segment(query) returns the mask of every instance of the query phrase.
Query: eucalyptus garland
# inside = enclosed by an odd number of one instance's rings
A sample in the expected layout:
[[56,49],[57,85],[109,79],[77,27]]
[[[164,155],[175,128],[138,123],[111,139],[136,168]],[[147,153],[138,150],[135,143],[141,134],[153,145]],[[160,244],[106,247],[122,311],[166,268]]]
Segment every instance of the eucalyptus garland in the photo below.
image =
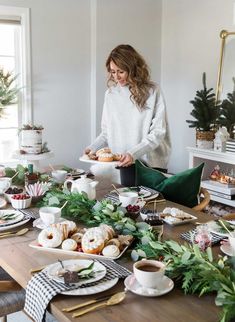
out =
[[219,256],[218,260],[213,259],[211,248],[207,248],[206,252],[202,252],[196,244],[191,245],[187,244],[182,245],[172,240],[161,242],[157,241],[156,236],[149,225],[143,222],[136,222],[125,216],[125,209],[107,200],[99,202],[89,200],[86,194],[72,193],[66,190],[53,189],[47,193],[40,205],[62,206],[65,201],[69,201],[68,202],[62,213],[63,217],[76,221],[80,221],[89,226],[96,226],[102,223],[106,223],[112,226],[120,233],[133,235],[137,241],[137,245],[131,254],[133,260],[137,260],[141,258],[154,258],[165,262],[167,266],[166,273],[170,278],[174,279],[175,283],[183,289],[186,294],[199,294],[199,296],[213,292],[216,292],[215,305],[222,307],[220,322],[228,322],[235,318],[235,256],[230,259],[226,256]]

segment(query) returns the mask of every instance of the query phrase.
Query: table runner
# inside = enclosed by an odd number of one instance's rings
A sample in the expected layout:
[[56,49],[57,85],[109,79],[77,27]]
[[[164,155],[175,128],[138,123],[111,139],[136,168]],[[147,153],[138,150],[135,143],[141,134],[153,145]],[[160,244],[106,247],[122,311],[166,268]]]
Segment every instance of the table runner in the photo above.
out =
[[100,283],[116,278],[124,278],[131,274],[132,274],[129,270],[125,268],[113,261],[103,260],[98,261],[105,266],[107,270],[107,272],[104,278],[96,282],[84,284],[77,287],[75,284],[67,285],[48,278],[46,270],[34,275],[27,285],[26,290],[26,295],[24,311],[36,322],[44,321],[46,309],[49,303],[53,297],[62,292],[72,290],[79,288],[89,287],[97,285]]

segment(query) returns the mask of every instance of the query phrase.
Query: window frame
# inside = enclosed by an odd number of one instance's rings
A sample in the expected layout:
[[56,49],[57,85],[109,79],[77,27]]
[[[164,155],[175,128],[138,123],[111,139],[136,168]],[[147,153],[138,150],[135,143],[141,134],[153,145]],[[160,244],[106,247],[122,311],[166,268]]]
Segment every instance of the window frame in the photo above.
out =
[[21,124],[33,123],[32,99],[31,86],[31,52],[30,47],[31,49],[30,36],[30,9],[28,8],[9,6],[0,6],[0,17],[4,19],[10,19],[14,20],[14,17],[20,17],[21,23],[21,37],[22,49],[21,64],[24,71],[25,72],[20,75],[21,79],[22,87],[19,97],[20,103],[21,117],[21,121],[20,119]]

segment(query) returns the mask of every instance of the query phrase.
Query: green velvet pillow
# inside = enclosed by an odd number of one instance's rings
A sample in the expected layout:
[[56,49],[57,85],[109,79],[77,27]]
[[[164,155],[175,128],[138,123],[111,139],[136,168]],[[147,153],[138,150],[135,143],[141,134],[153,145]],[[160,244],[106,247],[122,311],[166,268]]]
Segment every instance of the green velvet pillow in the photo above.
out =
[[162,193],[166,199],[192,208],[198,204],[198,196],[200,188],[201,179],[204,163],[203,163],[197,167],[190,169],[188,169],[175,175],[167,177],[159,171],[148,167],[144,165],[140,160],[136,160],[136,184],[146,186],[154,189]]

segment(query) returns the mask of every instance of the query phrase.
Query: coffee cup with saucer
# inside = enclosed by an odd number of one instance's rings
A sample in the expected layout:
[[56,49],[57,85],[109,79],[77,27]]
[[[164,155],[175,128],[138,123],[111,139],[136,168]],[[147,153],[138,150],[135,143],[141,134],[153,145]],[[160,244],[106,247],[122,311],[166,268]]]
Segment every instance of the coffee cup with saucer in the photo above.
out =
[[165,264],[161,262],[154,260],[150,260],[144,259],[137,262],[133,265],[133,269],[134,273],[126,278],[124,283],[127,290],[129,290],[134,293],[143,296],[151,297],[160,296],[169,292],[173,289],[174,283],[171,279],[164,275],[165,271]]
[[61,208],[57,207],[51,207],[47,206],[49,207],[43,207],[39,209],[39,212],[40,218],[36,219],[32,225],[38,228],[43,229],[51,225],[52,224],[60,222],[62,220],[61,215]]
[[230,256],[235,256],[235,232],[230,232],[229,236],[228,237],[228,241],[224,243],[220,246],[221,251],[227,255]]

